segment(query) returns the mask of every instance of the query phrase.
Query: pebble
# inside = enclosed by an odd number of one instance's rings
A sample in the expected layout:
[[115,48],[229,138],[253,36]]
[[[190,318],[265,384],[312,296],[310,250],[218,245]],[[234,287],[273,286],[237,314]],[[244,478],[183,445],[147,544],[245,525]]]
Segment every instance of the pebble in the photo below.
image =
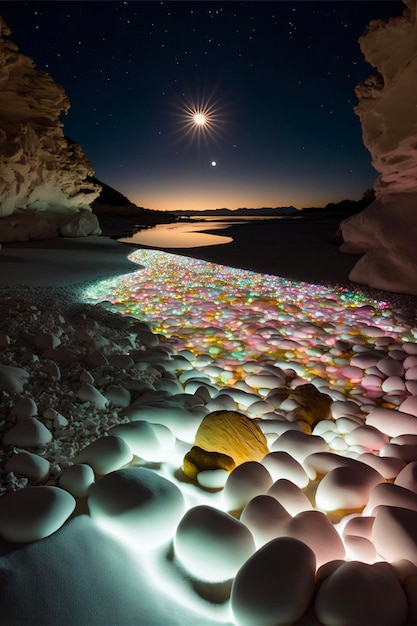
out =
[[275,498],[288,512],[292,517],[304,511],[313,510],[313,505],[303,491],[292,482],[286,479],[278,479],[269,489],[267,494]]
[[49,429],[35,417],[30,417],[22,419],[18,422],[9,430],[5,433],[2,439],[3,446],[16,446],[24,448],[37,448],[42,447],[49,443],[52,440],[53,436]]
[[4,540],[21,543],[37,541],[51,535],[61,527],[74,511],[76,503],[73,497],[64,490],[54,486],[34,486],[7,493],[0,498],[0,535]]
[[238,572],[233,582],[231,593],[231,606],[234,622],[238,626],[248,626],[272,624],[276,625],[292,624],[297,622],[307,610],[313,596],[316,561],[313,551],[302,542],[291,537],[280,537],[269,542],[261,548],[247,560]]
[[307,510],[299,513],[289,520],[286,529],[286,535],[300,540],[312,549],[315,555],[317,566],[318,568],[327,562],[345,558],[345,549],[342,541],[334,526],[325,514],[319,511],[313,510]]
[[325,440],[322,437],[314,435],[308,435],[297,430],[289,430],[284,432],[270,448],[271,452],[276,452],[281,451],[286,452],[291,455],[294,459],[303,464],[304,459],[314,453],[328,451],[329,447]]
[[33,484],[44,482],[49,478],[50,464],[48,460],[42,457],[37,454],[26,451],[23,451],[10,456],[5,463],[4,468],[6,472],[13,472],[16,474],[27,477]]
[[[153,425],[147,422],[141,421],[136,421],[128,423],[116,425],[109,429],[108,435],[120,438],[125,442],[134,455],[147,461],[156,462],[164,460],[167,450],[166,446],[162,446],[161,442]],[[171,448],[174,444],[174,438],[169,429],[165,429],[171,434]]]
[[131,467],[115,471],[108,474],[92,485],[89,491],[88,500],[88,505],[91,517],[104,529],[114,534],[116,538],[122,538],[133,543],[136,549],[147,551],[165,544],[172,539],[185,509],[185,504],[183,496],[180,490],[174,483],[146,468]]
[[324,476],[318,486],[315,497],[316,503],[319,508],[325,511],[330,511],[356,509],[361,509],[366,505],[370,492],[375,485],[383,481],[383,477],[375,470],[363,463],[355,461],[348,466],[336,467]]
[[363,512],[364,515],[374,515],[373,511],[377,506],[382,505],[401,507],[416,511],[417,511],[417,494],[404,487],[397,484],[389,483],[379,483],[371,490],[368,501]]
[[27,418],[36,416],[38,411],[37,405],[33,398],[28,397],[24,397],[17,400],[17,401],[13,406],[9,414],[8,419],[12,421],[17,421],[23,418]]
[[62,470],[62,471],[59,477],[58,483],[61,488],[67,491],[76,498],[83,498],[87,497],[90,488],[93,484],[95,480],[94,471],[90,465],[84,464],[74,464]]
[[243,510],[239,520],[248,527],[254,538],[257,549],[269,541],[278,537],[287,535],[287,526],[291,519],[291,517],[287,510],[272,496],[263,494],[256,496],[249,501]]
[[92,404],[96,409],[102,410],[107,407],[109,402],[107,398],[97,389],[92,385],[88,383],[84,383],[78,390],[78,397],[84,402],[88,402]]
[[376,548],[378,553],[382,558],[392,562],[402,559],[407,559],[417,566],[417,511],[396,506],[386,505],[379,505],[372,510],[375,517],[375,522],[373,527],[372,540]]
[[279,479],[283,478],[291,481],[302,489],[308,485],[310,480],[302,465],[286,452],[271,452],[262,459],[262,465],[264,465],[269,472],[274,482]]
[[174,540],[174,554],[182,566],[196,579],[213,583],[223,582],[232,579],[241,567],[255,551],[255,544],[251,533],[245,525],[227,513],[206,505],[201,505],[189,509],[182,518],[178,525]]
[[376,408],[367,415],[366,420],[366,424],[374,427],[390,437],[395,437],[404,434],[417,434],[417,417],[399,410],[384,408]]
[[132,452],[130,448],[121,437],[112,435],[108,436],[102,436],[95,440],[78,453],[72,461],[77,464],[87,464],[91,466],[96,474],[103,476],[128,464],[132,460],[133,456]]
[[6,365],[0,364],[0,390],[9,393],[19,393],[23,391],[25,385],[28,381],[29,375],[25,369]]
[[240,510],[254,497],[261,494],[265,494],[272,485],[273,481],[269,472],[262,464],[255,461],[248,461],[237,466],[230,474],[226,482],[223,493],[223,500],[228,511],[236,511]]

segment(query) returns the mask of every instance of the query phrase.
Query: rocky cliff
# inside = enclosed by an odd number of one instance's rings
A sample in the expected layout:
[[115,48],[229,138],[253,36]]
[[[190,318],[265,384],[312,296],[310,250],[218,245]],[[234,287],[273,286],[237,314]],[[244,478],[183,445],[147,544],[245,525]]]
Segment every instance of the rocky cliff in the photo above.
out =
[[375,184],[376,200],[364,211],[343,221],[341,227],[343,240],[342,251],[364,254],[349,275],[351,280],[385,290],[403,293],[417,294],[417,37],[416,0],[403,0],[406,6],[402,16],[392,18],[388,21],[376,20],[371,22],[359,41],[366,60],[377,69],[378,73],[357,86],[356,92],[359,100],[356,110],[361,122],[364,143],[372,155],[372,164],[380,174]]
[[71,107],[64,90],[46,73],[37,69],[30,58],[20,53],[17,46],[9,40],[10,31],[0,16],[0,241],[18,241],[62,236],[81,236],[100,233],[98,221],[89,205],[98,195],[101,188],[87,181],[87,177],[93,173],[92,168],[80,146],[66,139],[59,117]]

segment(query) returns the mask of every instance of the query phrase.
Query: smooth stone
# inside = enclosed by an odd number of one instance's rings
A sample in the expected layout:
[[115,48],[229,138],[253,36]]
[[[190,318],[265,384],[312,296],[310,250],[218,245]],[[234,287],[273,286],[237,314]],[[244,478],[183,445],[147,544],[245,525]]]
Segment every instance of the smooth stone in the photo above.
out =
[[408,617],[407,624],[417,624],[417,575],[413,575],[408,577],[403,583],[403,588],[407,598],[408,604]]
[[356,415],[360,414],[360,408],[358,404],[351,400],[337,400],[332,403],[330,408],[332,417],[335,419],[348,416]]
[[196,579],[209,582],[220,582],[228,580],[234,577],[239,569],[255,551],[255,544],[251,533],[245,525],[227,513],[206,505],[199,505],[187,511],[178,525],[174,540],[174,550],[175,556],[184,568]]
[[287,527],[287,536],[291,536],[301,541],[311,548],[315,555],[318,567],[330,561],[345,558],[345,549],[342,541],[334,526],[323,512],[315,511],[304,511],[299,513],[288,522]]
[[345,440],[348,445],[360,445],[372,450],[379,450],[385,446],[388,442],[388,436],[382,433],[375,427],[368,425],[358,426],[358,427],[345,435]]
[[230,473],[225,485],[223,493],[223,500],[228,511],[236,511],[240,510],[254,497],[258,495],[265,494],[272,485],[273,481],[269,472],[262,464],[255,461],[248,461],[239,465]]
[[399,507],[417,511],[417,495],[416,493],[396,484],[384,482],[376,485],[370,492],[369,498],[363,513],[365,515],[374,515],[374,511],[375,507],[382,505]]
[[78,391],[78,396],[81,401],[91,403],[94,407],[100,410],[106,409],[109,403],[107,398],[97,389],[92,385],[88,383],[83,383]]
[[301,420],[305,422],[313,429],[315,425],[319,421],[331,418],[331,412],[332,398],[327,394],[323,393],[316,388],[313,384],[308,383],[299,385],[292,389],[288,397],[288,400],[296,401],[297,405],[294,412],[294,416],[297,420]]
[[305,458],[303,466],[308,475],[314,479],[317,474],[324,475],[336,468],[344,466],[351,466],[355,464],[355,460],[330,451],[328,452],[317,452],[312,454]]
[[25,385],[28,381],[29,377],[29,373],[25,369],[6,365],[0,364],[0,390],[10,394],[22,392]]
[[273,496],[288,512],[292,517],[304,511],[314,510],[312,504],[303,491],[292,482],[286,479],[278,479],[270,488],[267,493],[267,495]]
[[8,418],[15,421],[20,419],[32,417],[36,416],[38,411],[36,402],[31,398],[25,397],[17,400],[17,401],[13,406],[9,414]]
[[364,538],[371,540],[372,536],[372,531],[375,518],[372,516],[365,515],[365,512],[361,515],[356,515],[348,520],[344,527],[343,532],[343,538],[346,535],[352,536],[356,536]]
[[399,407],[399,410],[405,413],[417,416],[417,395],[408,397]]
[[[163,461],[168,447],[162,445],[153,424],[142,421],[135,421],[114,426],[107,431],[109,435],[119,437],[127,444],[133,454],[148,461],[153,462]],[[166,428],[167,433],[166,444],[170,444],[171,449],[174,445],[175,439],[172,433]]]
[[346,365],[340,369],[340,374],[345,378],[352,382],[358,382],[362,379],[363,375],[363,371],[361,368],[350,365]]
[[379,453],[381,457],[390,457],[397,458],[401,460],[406,464],[417,460],[417,447],[413,444],[400,444],[389,443],[385,447],[381,449]]
[[277,452],[281,451],[286,452],[292,456],[297,461],[302,464],[307,457],[314,453],[321,452],[328,452],[329,446],[321,436],[309,435],[303,432],[295,430],[288,430],[281,435],[271,447],[271,452]]
[[134,361],[129,355],[123,354],[116,354],[109,356],[108,361],[109,359],[109,364],[113,367],[123,369],[128,369],[134,366]]
[[255,554],[248,559],[238,572],[233,582],[231,593],[231,607],[234,619],[234,623],[238,626],[251,626],[284,625],[296,623],[305,613],[313,597],[316,563],[313,551],[299,540],[289,537],[281,537],[271,541],[258,550]]
[[87,496],[90,488],[95,480],[94,472],[91,466],[86,464],[74,464],[62,470],[58,480],[59,486],[67,491],[76,498],[83,498]]
[[321,583],[317,594],[315,604],[315,611],[320,622],[326,626],[369,625],[387,625],[391,626],[404,623],[407,617],[407,600],[393,567],[387,563],[377,563],[372,565],[356,561],[343,563]]
[[46,481],[49,478],[50,464],[48,460],[36,454],[27,451],[24,451],[14,454],[5,461],[4,468],[5,472],[11,472],[28,478],[34,484]]
[[382,476],[374,469],[362,463],[357,461],[348,466],[336,467],[323,477],[317,488],[315,498],[317,506],[324,511],[329,511],[357,509],[361,509],[366,505],[370,493],[373,487],[384,480]]
[[2,440],[3,445],[7,446],[11,446],[35,448],[42,447],[49,443],[52,439],[52,434],[46,426],[36,418],[30,417],[21,420],[5,433]]
[[223,489],[229,475],[228,471],[224,469],[215,469],[213,470],[204,470],[197,473],[196,479],[198,484],[204,488],[209,489]]
[[377,408],[369,413],[366,418],[366,424],[376,428],[390,437],[395,437],[404,434],[417,434],[417,417],[399,410],[383,408]]
[[287,534],[287,525],[291,519],[291,517],[287,510],[272,496],[268,495],[258,495],[250,500],[243,510],[239,520],[248,527],[254,538],[257,549],[269,541],[276,538]]
[[355,429],[364,424],[362,419],[354,417],[352,416],[350,417],[338,417],[335,422],[335,427],[337,432],[344,435],[351,432]]
[[370,564],[373,564],[378,558],[377,552],[372,542],[368,539],[362,536],[345,534],[343,539],[346,551],[347,560],[351,561],[355,560]]
[[202,419],[183,407],[175,406],[169,406],[169,402],[162,400],[162,404],[158,406],[145,405],[141,406],[131,406],[127,408],[125,414],[129,417],[131,421],[144,421],[153,424],[161,424],[170,429],[177,438],[192,444],[194,441],[196,433],[201,423]]
[[309,483],[309,477],[306,473],[301,464],[286,452],[271,452],[262,459],[262,465],[264,465],[269,472],[274,482],[279,479],[284,478],[291,481],[303,490]]
[[404,375],[404,368],[402,364],[398,361],[390,357],[385,357],[379,361],[376,365],[379,370],[388,377],[394,376],[398,376],[400,377]]
[[395,506],[381,505],[374,508],[373,513],[375,517],[375,522],[373,527],[372,540],[379,554],[388,561],[396,561],[402,559],[407,559],[417,566],[417,511]]
[[350,365],[364,370],[373,366],[376,366],[381,359],[381,355],[377,352],[361,352],[363,353],[356,354],[352,357],[350,361]]
[[90,367],[97,368],[107,366],[109,363],[107,358],[101,350],[94,350],[86,355],[85,361]]
[[133,457],[132,451],[122,438],[111,435],[109,436],[103,436],[97,439],[88,445],[75,456],[73,462],[77,464],[87,464],[91,466],[95,473],[102,476],[120,468],[130,463]]
[[[382,391],[390,393],[396,391],[405,391],[405,384],[402,378],[398,376],[391,376],[385,380],[382,384]],[[404,409],[400,409],[405,412],[411,412]]]
[[395,479],[398,474],[405,466],[405,462],[399,458],[378,456],[368,452],[358,456],[357,460],[370,466],[382,475],[385,480],[390,480]]
[[176,528],[184,512],[185,506],[183,495],[175,484],[152,471],[145,468],[129,467],[109,473],[91,486],[88,498],[88,505],[91,517],[105,530],[120,539],[133,543],[137,549],[148,550],[164,544],[172,538]]
[[121,385],[112,385],[106,389],[105,394],[104,394],[109,403],[113,406],[121,408],[125,408],[129,406],[131,402],[131,395],[130,391]]
[[407,489],[417,494],[417,461],[413,461],[409,463],[400,471],[395,479],[394,484]]
[[73,497],[64,490],[53,486],[35,486],[8,493],[0,498],[0,535],[4,540],[21,543],[37,541],[51,535],[62,526],[74,511],[76,503]]

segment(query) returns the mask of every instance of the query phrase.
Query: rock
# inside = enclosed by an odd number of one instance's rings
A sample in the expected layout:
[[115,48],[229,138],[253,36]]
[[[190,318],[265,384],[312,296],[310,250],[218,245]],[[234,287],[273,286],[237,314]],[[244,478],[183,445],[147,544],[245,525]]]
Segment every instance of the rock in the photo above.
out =
[[74,464],[64,469],[60,474],[58,483],[61,488],[64,489],[70,493],[76,498],[83,498],[87,496],[90,488],[94,482],[95,478],[93,469],[88,464]]
[[287,510],[272,496],[268,495],[258,495],[250,500],[243,510],[239,520],[248,527],[254,538],[257,549],[269,541],[278,537],[287,535],[287,526],[291,519],[291,517]]
[[358,456],[357,460],[370,466],[382,475],[384,479],[389,480],[395,479],[398,474],[405,466],[405,462],[397,458],[380,456],[370,453],[363,453]]
[[125,413],[129,417],[131,421],[144,421],[153,424],[160,424],[166,426],[177,438],[189,443],[193,443],[197,430],[201,423],[201,418],[185,408],[174,405],[170,405],[168,400],[162,400],[158,406],[144,405],[132,405],[126,409]]
[[[256,422],[235,411],[215,411],[204,417],[195,435],[194,446],[208,452],[217,453],[227,457],[231,458],[236,466],[248,461],[260,461],[269,452],[266,439]],[[184,472],[190,471],[189,477],[194,478],[196,467],[198,471],[205,469],[215,469],[207,466],[200,467],[192,464],[188,471],[188,464],[184,466]],[[228,470],[231,464],[228,460],[226,465],[215,466]],[[188,458],[186,464],[190,463]],[[193,459],[197,458],[193,454]]]
[[228,455],[217,452],[209,452],[197,446],[193,446],[189,452],[184,456],[183,463],[183,470],[185,475],[193,480],[196,480],[199,474],[208,471],[224,470],[229,474],[236,466],[235,461]]
[[323,452],[327,452],[329,447],[325,440],[321,437],[316,435],[309,435],[300,431],[294,430],[288,430],[281,435],[271,447],[271,452],[286,452],[294,458],[298,463],[303,464],[306,457],[314,453]]
[[200,505],[188,510],[179,523],[175,536],[174,543],[175,556],[186,570],[196,579],[211,582],[221,582],[233,578],[238,570],[255,551],[255,544],[251,533],[246,526],[230,515],[212,507],[204,505]]
[[34,338],[34,343],[36,347],[46,349],[54,349],[60,345],[61,341],[58,336],[52,333],[43,331],[38,331]]
[[49,477],[50,464],[48,460],[36,454],[25,451],[22,451],[9,457],[5,463],[4,468],[6,472],[13,472],[16,474],[26,477],[34,484],[46,481]]
[[358,426],[358,427],[345,435],[345,441],[350,446],[362,446],[370,450],[381,450],[388,442],[388,436],[382,433],[375,427],[368,425]]
[[144,468],[131,467],[112,472],[95,483],[90,490],[88,500],[88,505],[91,517],[104,529],[113,534],[118,538],[134,545],[135,549],[148,550],[163,545],[171,539],[184,512],[185,506],[184,500],[181,492],[176,485],[152,471]]
[[375,522],[373,527],[372,540],[379,554],[385,559],[389,561],[394,561],[402,559],[407,559],[417,566],[417,511],[396,506],[380,505],[373,509],[373,513],[375,517]]
[[202,487],[208,489],[215,489],[215,490],[224,488],[224,486],[228,477],[229,473],[227,470],[221,469],[215,469],[213,470],[204,470],[199,472],[196,477],[197,483]]
[[[116,425],[109,429],[108,435],[119,437],[127,444],[133,454],[147,461],[156,462],[164,460],[167,448],[173,448],[176,439],[168,429],[166,440],[161,446],[161,441],[157,434],[156,426],[142,421],[134,422]],[[161,425],[160,428],[165,428]]]
[[372,542],[366,538],[361,536],[345,534],[343,539],[346,551],[347,560],[351,561],[355,560],[370,564],[375,563],[378,559],[378,554]]
[[340,225],[343,240],[342,251],[355,252],[363,255],[350,273],[351,280],[382,290],[413,294],[417,294],[417,254],[414,235],[416,225],[417,157],[415,147],[416,139],[417,110],[414,104],[417,98],[417,86],[413,80],[417,70],[416,9],[414,1],[406,0],[406,7],[402,17],[393,17],[388,22],[373,20],[360,38],[360,45],[367,61],[377,70],[377,74],[367,79],[355,88],[360,103],[355,109],[361,120],[363,140],[372,157],[372,163],[380,175],[374,185],[376,200],[361,213],[348,217]]
[[395,484],[382,482],[382,483],[378,484],[371,490],[368,501],[363,513],[366,515],[374,515],[373,510],[380,505],[386,505],[405,508],[417,511],[417,494],[402,486]]
[[[5,38],[11,33],[3,23],[1,44],[0,63],[4,70],[0,79],[0,107],[3,135],[3,148],[0,163],[0,215],[3,219],[1,223],[0,241],[21,241],[58,236],[59,228],[68,235],[75,233],[65,231],[65,223],[71,223],[78,218],[78,211],[83,208],[94,223],[85,234],[77,231],[76,235],[99,233],[97,218],[92,213],[89,205],[98,195],[99,187],[87,181],[87,176],[93,173],[90,165],[80,147],[65,137],[60,117],[62,112],[66,112],[70,105],[64,92],[47,73],[37,69],[30,58],[19,53],[17,47]],[[32,89],[26,89],[29,82]]]
[[57,487],[49,486],[35,486],[8,493],[0,498],[0,536],[5,540],[19,543],[36,541],[47,537],[59,529],[71,515],[75,508],[75,500],[69,493]]
[[44,424],[34,417],[28,417],[30,418],[25,418],[20,421],[4,434],[2,441],[3,445],[8,446],[13,446],[34,448],[43,447],[52,440],[52,434]]
[[0,364],[0,390],[11,394],[14,393],[19,393],[23,391],[24,385],[28,382],[29,374],[25,369],[20,368],[12,366],[4,365]]
[[371,565],[356,561],[343,563],[323,581],[319,588],[315,603],[315,611],[320,622],[326,626],[337,626],[365,624],[388,625],[403,624],[407,617],[408,610],[406,597],[397,577],[394,569],[389,563],[378,563]]
[[322,420],[331,418],[331,411],[332,399],[329,395],[322,393],[312,384],[304,384],[298,386],[290,392],[287,399],[296,402],[298,406],[295,410],[295,419],[305,421],[312,429],[317,422]]
[[405,413],[417,416],[417,396],[410,396],[399,406],[399,410]]
[[301,541],[311,548],[315,555],[317,568],[327,562],[345,558],[345,549],[341,539],[335,528],[325,514],[319,511],[306,510],[299,513],[289,520],[286,530],[286,536],[290,536]]
[[231,607],[234,619],[234,623],[238,626],[248,626],[273,624],[278,625],[294,624],[301,618],[306,611],[313,597],[315,572],[316,566],[314,552],[299,540],[288,537],[283,537],[272,540],[261,548],[252,556],[246,562],[239,570],[233,582],[231,593]]
[[19,399],[13,406],[9,414],[8,418],[14,421],[24,418],[32,417],[36,416],[38,411],[36,403],[33,399],[28,397],[24,397]]
[[417,434],[417,417],[403,412],[404,411],[385,408],[376,408],[367,415],[366,420],[366,424],[374,427],[390,437],[395,437],[404,434]]
[[394,484],[409,490],[417,494],[417,460],[409,463],[400,471],[395,479]]
[[323,511],[350,510],[362,509],[366,505],[370,493],[373,487],[384,480],[382,476],[376,471],[370,467],[359,462],[346,466],[336,467],[323,477],[317,488],[315,498],[317,506]]
[[85,383],[79,388],[78,393],[78,397],[84,402],[89,402],[96,408],[100,410],[106,409],[109,403],[107,398],[98,390],[91,384]]
[[248,461],[239,465],[230,473],[225,485],[223,493],[223,499],[228,511],[236,511],[240,510],[254,497],[258,495],[265,494],[272,485],[273,482],[271,476],[265,467],[261,464],[255,461]]
[[266,494],[272,496],[288,511],[291,516],[294,516],[303,511],[313,510],[313,507],[310,501],[302,490],[289,480],[283,479],[278,479],[270,488]]
[[104,394],[107,399],[113,406],[118,407],[125,408],[129,406],[131,402],[131,395],[130,391],[121,385],[112,385],[106,389],[105,394]]
[[91,466],[96,474],[103,476],[128,464],[132,460],[133,455],[131,450],[124,440],[116,436],[104,436],[95,440],[78,453],[73,460],[76,464],[87,464]]
[[274,482],[279,479],[288,479],[302,489],[306,487],[309,482],[309,478],[301,464],[286,452],[279,452],[275,451],[268,454],[263,458],[262,463],[269,472]]

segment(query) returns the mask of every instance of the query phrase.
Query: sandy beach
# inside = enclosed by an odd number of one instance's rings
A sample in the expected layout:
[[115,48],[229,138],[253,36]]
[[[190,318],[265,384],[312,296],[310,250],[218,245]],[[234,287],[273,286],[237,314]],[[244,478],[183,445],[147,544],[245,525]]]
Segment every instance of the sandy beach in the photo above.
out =
[[[278,246],[267,223],[229,227],[233,244],[167,253],[136,248],[101,237],[8,245],[0,250],[1,279],[0,374],[2,432],[0,522],[0,617],[3,624],[152,625],[220,624],[225,625],[266,624],[271,610],[276,623],[315,624],[416,623],[414,592],[417,575],[416,499],[417,329],[410,322],[413,299],[380,293],[364,295],[347,284],[345,266],[353,261],[322,241],[324,228],[300,230],[294,246],[293,225],[284,227]],[[184,457],[190,452],[203,419],[215,411],[236,412],[254,424],[257,440],[241,465],[226,471],[219,462],[193,460],[195,477],[183,473]],[[240,441],[222,453],[232,461]],[[376,603],[369,603],[369,596],[384,590]],[[126,259],[135,250],[136,263]],[[271,274],[252,274],[238,268]]]

